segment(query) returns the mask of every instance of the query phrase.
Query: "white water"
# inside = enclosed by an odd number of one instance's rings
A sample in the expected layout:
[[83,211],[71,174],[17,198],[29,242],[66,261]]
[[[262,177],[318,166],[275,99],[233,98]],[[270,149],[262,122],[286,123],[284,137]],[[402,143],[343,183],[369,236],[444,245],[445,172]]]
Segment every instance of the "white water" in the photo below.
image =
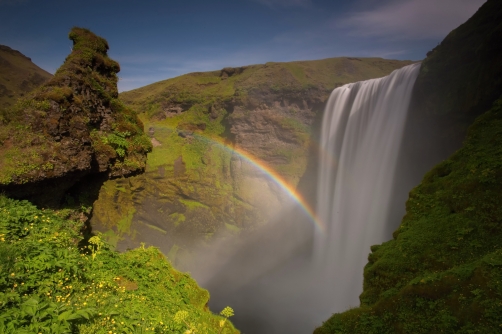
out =
[[362,291],[363,271],[371,245],[378,244],[389,239],[389,211],[392,200],[391,196],[397,160],[413,86],[420,68],[420,64],[414,64],[395,71],[387,77],[349,84],[336,89],[332,92],[326,107],[322,125],[320,171],[318,185],[317,215],[325,226],[325,232],[316,234],[314,242],[315,272],[322,273],[326,282],[331,282],[330,292],[333,303],[333,312],[339,312],[359,304],[358,296]]

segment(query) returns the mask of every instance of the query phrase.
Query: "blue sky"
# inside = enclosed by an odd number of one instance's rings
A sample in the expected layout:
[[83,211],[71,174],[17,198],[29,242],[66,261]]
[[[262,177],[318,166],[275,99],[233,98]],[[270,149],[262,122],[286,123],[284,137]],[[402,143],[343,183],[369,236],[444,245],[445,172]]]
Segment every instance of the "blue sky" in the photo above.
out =
[[452,30],[472,16],[486,0],[229,0],[85,0],[0,0],[0,43],[21,51],[39,66],[52,73],[60,66],[70,51],[71,43],[67,36],[72,26],[85,27],[108,40],[110,47],[109,55],[121,64],[119,91],[128,90],[189,72],[214,70],[229,66],[238,66],[276,61],[310,60],[342,56],[375,57],[420,60]]

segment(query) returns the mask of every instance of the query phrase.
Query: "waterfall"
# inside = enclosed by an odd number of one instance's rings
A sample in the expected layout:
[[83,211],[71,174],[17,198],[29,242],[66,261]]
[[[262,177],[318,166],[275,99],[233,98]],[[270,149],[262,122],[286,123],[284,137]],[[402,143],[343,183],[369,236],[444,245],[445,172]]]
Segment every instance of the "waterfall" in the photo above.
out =
[[[324,225],[324,231],[316,233],[314,243],[314,255],[318,273],[323,273],[324,280],[332,291],[330,298],[334,303],[332,312],[338,312],[359,304],[358,297],[362,291],[363,271],[371,245],[378,244],[390,238],[390,231],[398,226],[389,226],[389,212],[395,201],[391,196],[399,149],[411,96],[412,89],[419,72],[420,64],[413,64],[393,72],[387,77],[345,85],[333,91],[327,103],[322,124],[317,210],[318,218]],[[404,214],[404,201],[399,203]]]
[[[388,219],[391,212],[395,215],[397,206],[404,213],[405,196],[395,197],[392,193],[398,155],[412,89],[421,64],[414,64],[396,71],[384,78],[349,84],[334,90],[327,104],[322,125],[318,193],[317,222],[325,227],[314,231],[309,217],[305,216],[300,208],[293,205],[281,212],[278,219],[260,228],[249,238],[237,245],[223,243],[220,249],[229,256],[223,265],[211,270],[210,279],[200,280],[211,293],[210,307],[220,309],[231,304],[237,315],[231,320],[245,333],[310,333],[333,313],[344,311],[359,304],[358,297],[362,291],[363,271],[371,245],[380,243],[391,237],[391,231],[397,227],[398,218]],[[195,266],[192,272],[198,279],[197,269],[205,266]]]

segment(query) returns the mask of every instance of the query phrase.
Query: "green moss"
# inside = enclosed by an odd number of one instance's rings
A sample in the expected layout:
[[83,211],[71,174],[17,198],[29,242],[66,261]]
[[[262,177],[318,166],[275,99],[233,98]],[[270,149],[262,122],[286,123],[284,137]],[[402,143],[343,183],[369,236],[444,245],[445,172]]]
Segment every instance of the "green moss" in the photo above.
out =
[[130,233],[130,228],[134,213],[136,212],[135,208],[131,207],[133,208],[129,208],[129,209],[126,213],[117,223],[117,228],[119,233],[122,234],[126,233]]
[[[0,185],[29,183],[62,176],[70,171],[91,169],[91,165],[85,166],[85,159],[98,160],[100,173],[107,171],[114,177],[128,175],[145,169],[145,156],[152,148],[150,141],[143,131],[143,125],[133,110],[117,100],[117,73],[120,69],[118,64],[107,56],[108,45],[106,40],[85,29],[74,27],[69,36],[73,43],[73,50],[51,80],[22,99],[7,112],[2,112],[2,122],[0,132],[0,140],[8,145],[0,151],[0,159],[3,163],[0,174]],[[78,156],[73,153],[72,144],[77,142],[88,143],[90,138],[93,151]],[[102,121],[96,106],[109,110],[106,120]]]
[[174,225],[177,226],[184,222],[185,222],[186,218],[185,215],[177,212],[174,213],[168,216],[173,220]]
[[180,202],[188,208],[186,209],[193,210],[200,208],[208,209],[210,208],[206,205],[197,201],[192,200],[180,199],[179,200]]
[[237,226],[231,224],[225,223],[225,226],[228,231],[235,233],[239,233],[241,230],[242,229]]
[[143,224],[145,225],[151,229],[155,231],[165,235],[166,234],[168,234],[166,233],[168,232],[163,229],[151,224],[145,223]]

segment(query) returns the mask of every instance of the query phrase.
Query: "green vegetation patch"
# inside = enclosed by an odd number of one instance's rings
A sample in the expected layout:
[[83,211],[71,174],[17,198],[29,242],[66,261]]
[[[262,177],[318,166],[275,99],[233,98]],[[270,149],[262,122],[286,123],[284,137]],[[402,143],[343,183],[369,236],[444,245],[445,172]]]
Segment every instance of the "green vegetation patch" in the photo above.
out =
[[38,209],[27,201],[17,201],[0,196],[0,332],[5,333],[143,333],[194,333],[238,333],[227,319],[229,315],[225,313],[222,317],[212,314],[207,308],[208,292],[200,288],[189,275],[176,271],[156,248],[140,248],[120,254],[115,252],[97,235],[86,241],[80,235],[83,224],[64,219],[58,211]]
[[314,333],[499,333],[502,323],[502,210],[502,100],[498,100],[490,111],[477,118],[471,127],[463,147],[446,160],[427,173],[420,185],[412,190],[406,205],[407,212],[400,226],[394,233],[394,239],[373,248],[364,272],[364,290],[360,297],[361,307],[334,316]]
[[179,199],[180,202],[185,205],[188,210],[194,210],[198,208],[208,209],[210,208],[206,205],[197,201],[184,199]]

